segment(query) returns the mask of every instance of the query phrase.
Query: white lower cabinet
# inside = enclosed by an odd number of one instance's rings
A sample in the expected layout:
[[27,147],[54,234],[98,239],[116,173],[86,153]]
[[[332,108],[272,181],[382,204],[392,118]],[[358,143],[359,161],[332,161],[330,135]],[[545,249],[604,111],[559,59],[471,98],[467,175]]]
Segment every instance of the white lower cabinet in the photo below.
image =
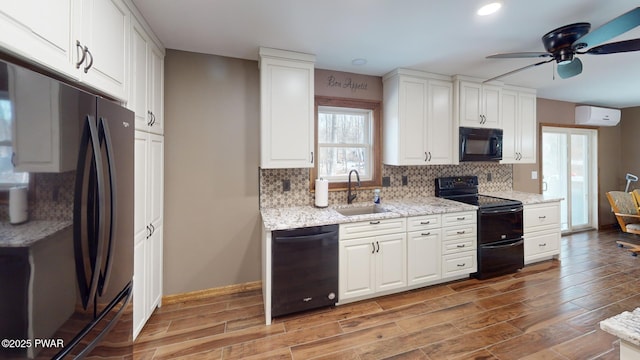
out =
[[469,212],[450,213],[443,215],[442,258],[442,278],[445,279],[457,278],[477,271],[477,212],[471,211]]
[[340,224],[339,274],[339,300],[340,304],[453,280],[466,277],[477,270],[476,238],[477,234],[477,216],[475,211],[427,215]]
[[415,216],[408,218],[407,233],[407,240],[408,248],[407,255],[408,281],[408,286],[426,285],[436,283],[441,277],[441,245],[442,235],[441,226],[442,218],[440,214],[435,215]]
[[406,286],[406,222],[404,218],[340,224],[339,277],[339,301],[351,300],[364,298],[377,293],[388,293],[396,289],[403,290]]
[[560,202],[552,202],[548,203],[525,205],[523,218],[524,236],[524,250],[525,264],[545,260],[556,257],[560,254],[560,240],[561,236],[560,215]]

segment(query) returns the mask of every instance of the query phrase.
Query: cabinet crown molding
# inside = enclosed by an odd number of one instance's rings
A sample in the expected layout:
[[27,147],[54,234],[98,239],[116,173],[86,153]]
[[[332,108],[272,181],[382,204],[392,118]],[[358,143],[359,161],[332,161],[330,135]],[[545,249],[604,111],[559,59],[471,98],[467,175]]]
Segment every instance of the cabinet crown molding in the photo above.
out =
[[304,53],[292,51],[271,48],[261,47],[259,49],[259,56],[262,58],[270,58],[291,60],[298,61],[309,62],[314,63],[316,59],[316,55]]
[[486,83],[484,83],[485,79],[478,78],[464,75],[454,75],[453,78],[454,81],[465,81],[483,84],[499,86],[503,86],[505,84],[501,81],[494,80]]
[[451,82],[453,77],[444,75],[426,72],[425,71],[410,69],[402,68],[398,68],[388,73],[383,76],[383,82],[390,78],[400,75],[410,76],[415,77],[421,78],[438,80],[447,81]]

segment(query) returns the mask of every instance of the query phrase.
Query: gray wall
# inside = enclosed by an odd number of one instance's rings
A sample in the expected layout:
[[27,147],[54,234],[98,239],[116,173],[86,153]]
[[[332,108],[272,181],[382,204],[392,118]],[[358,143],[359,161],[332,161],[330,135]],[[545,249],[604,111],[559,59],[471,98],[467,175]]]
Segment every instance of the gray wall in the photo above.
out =
[[260,245],[261,220],[258,208],[259,120],[259,74],[257,62],[171,50],[167,50],[165,61],[165,165],[164,294],[168,295],[254,281],[260,278]]

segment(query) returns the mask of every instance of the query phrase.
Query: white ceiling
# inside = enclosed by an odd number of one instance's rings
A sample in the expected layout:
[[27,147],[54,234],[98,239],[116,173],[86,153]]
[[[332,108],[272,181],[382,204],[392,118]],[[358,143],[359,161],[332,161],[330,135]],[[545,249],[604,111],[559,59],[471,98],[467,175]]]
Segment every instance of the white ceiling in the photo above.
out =
[[[590,22],[593,29],[638,6],[637,0],[503,0],[504,6],[497,14],[482,18],[475,15],[476,8],[488,0],[144,0],[133,0],[155,33],[167,48],[247,59],[258,60],[258,48],[262,46],[315,54],[317,68],[380,76],[398,67],[418,69],[445,75],[461,74],[486,79],[538,61],[538,59],[484,59],[488,55],[505,52],[544,51],[540,38],[548,31],[574,22]],[[580,56],[584,66],[582,75],[563,80],[554,75],[554,62],[523,71],[501,79],[504,83],[536,88],[539,97],[586,104],[620,108],[640,106],[640,51],[618,54]],[[609,41],[617,41],[640,37],[639,27]],[[369,62],[361,66],[353,66],[351,60],[364,57]]]

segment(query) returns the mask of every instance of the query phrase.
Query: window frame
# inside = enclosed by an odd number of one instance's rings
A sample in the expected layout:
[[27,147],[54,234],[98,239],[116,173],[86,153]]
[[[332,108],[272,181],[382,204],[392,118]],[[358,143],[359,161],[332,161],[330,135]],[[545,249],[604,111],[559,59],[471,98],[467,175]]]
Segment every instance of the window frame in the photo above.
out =
[[[381,101],[355,99],[339,98],[324,96],[315,96],[314,133],[314,150],[316,157],[319,155],[318,136],[318,108],[324,106],[328,107],[347,108],[370,110],[372,114],[372,120],[373,128],[371,132],[372,137],[371,154],[371,180],[361,182],[360,188],[366,189],[380,187],[382,184],[382,153],[381,128],[382,124],[381,117]],[[310,191],[315,192],[315,181],[318,177],[318,167],[319,161],[315,161],[310,173]],[[348,181],[339,182],[329,182],[329,190],[334,191],[347,190],[348,185]],[[351,180],[355,181],[355,178]]]

